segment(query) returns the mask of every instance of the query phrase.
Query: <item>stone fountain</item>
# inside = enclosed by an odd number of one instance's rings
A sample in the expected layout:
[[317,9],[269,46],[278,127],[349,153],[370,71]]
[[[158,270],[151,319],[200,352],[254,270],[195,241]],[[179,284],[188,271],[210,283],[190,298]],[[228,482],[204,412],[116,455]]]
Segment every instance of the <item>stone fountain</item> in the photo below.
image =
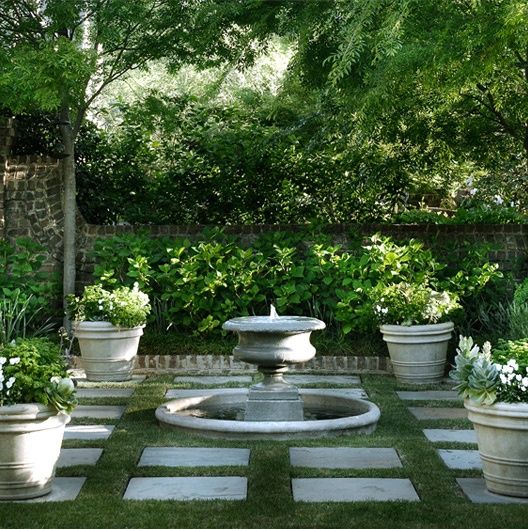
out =
[[226,438],[286,439],[298,437],[302,438],[370,433],[375,429],[380,413],[377,406],[365,399],[336,395],[332,390],[299,392],[298,388],[286,381],[284,375],[290,365],[307,362],[315,356],[316,350],[310,342],[311,331],[325,329],[325,323],[315,318],[292,316],[279,316],[272,305],[270,315],[234,318],[224,323],[223,329],[238,333],[239,342],[233,351],[235,358],[258,366],[258,370],[263,376],[263,381],[245,390],[235,390],[231,393],[176,399],[168,402],[156,409],[156,416],[162,426],[167,426],[209,437]]
[[279,317],[273,305],[271,305],[270,316],[264,316],[235,318],[225,322],[222,329],[237,332],[240,341],[233,351],[234,357],[239,360],[257,365],[264,378],[262,382],[250,388],[245,408],[244,421],[304,421],[304,407],[297,387],[285,381],[283,375],[291,364],[307,362],[315,356],[316,350],[310,342],[310,335],[312,331],[326,328],[325,323],[315,318],[299,317]]

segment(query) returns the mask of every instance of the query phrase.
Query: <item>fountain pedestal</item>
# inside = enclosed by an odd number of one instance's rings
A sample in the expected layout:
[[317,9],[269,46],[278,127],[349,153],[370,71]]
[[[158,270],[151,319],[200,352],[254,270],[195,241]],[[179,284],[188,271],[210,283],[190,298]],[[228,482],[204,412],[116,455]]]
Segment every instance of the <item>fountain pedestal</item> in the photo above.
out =
[[233,351],[234,357],[239,360],[257,365],[264,378],[262,382],[250,388],[244,414],[244,421],[304,421],[303,403],[297,388],[284,380],[283,375],[291,364],[306,362],[315,356],[315,349],[310,342],[310,335],[313,330],[324,329],[325,323],[315,318],[288,316],[278,316],[273,307],[270,316],[258,316],[235,318],[224,323],[223,329],[237,332],[240,341]]
[[278,366],[278,368],[269,368],[260,366],[258,370],[264,374],[264,380],[260,383],[253,386],[249,389],[248,396],[245,409],[244,420],[249,421],[300,421],[304,420],[303,413],[303,402],[299,394],[298,388],[293,385],[286,382],[283,378],[283,373],[289,368],[286,366]]

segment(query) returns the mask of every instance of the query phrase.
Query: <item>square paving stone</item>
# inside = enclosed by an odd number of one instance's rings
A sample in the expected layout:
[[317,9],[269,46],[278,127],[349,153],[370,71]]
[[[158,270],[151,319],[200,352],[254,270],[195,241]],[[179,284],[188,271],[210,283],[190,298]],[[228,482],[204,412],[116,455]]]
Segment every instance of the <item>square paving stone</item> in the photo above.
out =
[[419,501],[419,498],[410,480],[406,479],[384,478],[301,478],[292,480],[292,488],[294,501],[301,502],[345,502],[368,501]]
[[477,444],[476,434],[474,430],[462,429],[424,429],[423,431],[428,440],[435,442],[449,442],[472,443]]
[[125,406],[115,406],[93,405],[79,405],[73,410],[72,415],[73,418],[86,418],[109,419],[120,419],[125,411]]
[[221,385],[230,383],[251,384],[253,380],[251,376],[245,375],[234,375],[230,376],[178,376],[174,379],[174,383],[187,383],[207,385],[215,386],[216,385]]
[[402,467],[402,464],[395,449],[391,448],[354,448],[346,447],[318,448],[300,447],[298,448],[290,448],[290,461],[292,466],[297,467],[324,468],[332,468],[336,469],[341,468],[387,468]]
[[56,502],[75,500],[79,494],[82,487],[87,477],[56,477],[53,482],[52,491],[47,495],[36,498],[24,500],[18,500],[17,503],[33,503]]
[[75,391],[78,398],[128,398],[132,396],[134,392],[134,388],[79,388]]
[[467,410],[464,408],[453,408],[449,407],[445,408],[412,407],[411,407],[407,409],[419,420],[429,420],[452,419],[467,419]]
[[73,425],[66,427],[64,437],[65,440],[106,440],[111,434],[114,429],[114,425]]
[[[119,385],[136,385],[141,383],[145,381],[147,377],[146,375],[133,375],[131,379],[126,381],[118,382],[120,381],[110,381],[106,382],[100,381],[88,381],[85,374],[84,370],[80,369],[73,372],[73,376],[77,382],[78,387],[83,388],[95,388],[106,384]],[[123,389],[119,387],[115,389]]]
[[59,468],[81,465],[95,465],[102,454],[103,449],[97,448],[61,448],[60,455],[57,466]]
[[304,385],[326,383],[326,384],[356,386],[361,384],[361,379],[357,376],[333,375],[299,375],[293,374],[285,377],[285,380],[295,385]]
[[500,503],[523,504],[528,504],[528,498],[519,498],[495,494],[488,491],[485,484],[485,480],[482,478],[457,478],[456,480],[460,487],[471,502],[483,504],[484,503]]
[[458,393],[454,391],[450,390],[432,390],[428,391],[398,391],[396,392],[398,396],[401,400],[420,400],[418,401],[427,400],[462,400]]
[[149,500],[147,499],[188,501],[195,500],[245,500],[247,496],[247,477],[174,477],[132,478],[129,483],[124,495],[124,500]]
[[247,466],[249,463],[250,449],[226,448],[210,448],[166,447],[146,447],[143,451],[138,466],[157,466],[180,467],[221,466]]
[[437,452],[448,468],[455,469],[481,469],[482,467],[480,456],[478,450],[458,450],[438,449]]

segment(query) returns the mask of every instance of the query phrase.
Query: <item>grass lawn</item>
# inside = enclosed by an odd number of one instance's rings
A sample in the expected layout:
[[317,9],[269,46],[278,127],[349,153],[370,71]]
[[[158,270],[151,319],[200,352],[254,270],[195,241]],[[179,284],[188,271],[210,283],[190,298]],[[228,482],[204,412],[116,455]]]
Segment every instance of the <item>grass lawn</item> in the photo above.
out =
[[[206,440],[159,428],[154,416],[154,409],[163,402],[166,389],[173,387],[172,376],[154,376],[138,386],[131,399],[104,399],[84,401],[90,404],[128,404],[127,409],[111,437],[105,441],[65,441],[64,447],[104,447],[103,454],[96,466],[81,466],[59,469],[58,476],[88,476],[77,500],[59,503],[24,504],[0,502],[0,529],[44,529],[221,528],[359,528],[363,529],[386,528],[435,528],[496,529],[500,527],[524,527],[528,514],[528,505],[474,505],[465,498],[455,482],[456,477],[480,476],[478,471],[450,471],[436,454],[435,448],[470,448],[461,444],[432,445],[422,434],[422,428],[431,427],[431,423],[417,420],[406,408],[414,403],[401,401],[393,391],[399,388],[391,377],[363,376],[363,387],[382,412],[377,431],[373,435],[302,441],[236,441]],[[387,477],[410,478],[420,498],[421,502],[293,503],[290,478],[300,477]],[[191,475],[216,476],[224,475],[248,476],[248,496],[246,501],[123,501],[122,496],[130,478],[140,476],[186,476]],[[396,447],[404,468],[366,470],[325,470],[294,468],[289,465],[289,446],[327,446]],[[144,446],[191,446],[242,447],[252,449],[249,467],[192,468],[136,467]],[[434,422],[436,427],[471,427],[466,420]],[[82,420],[78,423],[113,423],[108,420]]]

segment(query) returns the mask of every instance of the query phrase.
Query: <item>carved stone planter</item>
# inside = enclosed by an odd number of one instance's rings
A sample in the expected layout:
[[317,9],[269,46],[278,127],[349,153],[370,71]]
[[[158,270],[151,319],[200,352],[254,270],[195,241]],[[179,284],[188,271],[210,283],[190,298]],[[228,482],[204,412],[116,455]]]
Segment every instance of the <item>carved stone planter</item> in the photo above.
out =
[[455,325],[451,322],[437,324],[404,326],[398,325],[382,325],[380,329],[387,344],[395,376],[399,382],[410,384],[424,384],[440,382],[444,376],[448,343]]
[[481,458],[484,477],[489,491],[499,494],[520,497],[528,497],[528,403],[515,403],[511,404],[499,402],[489,406],[479,404],[472,400],[466,400],[464,404],[468,411],[468,418],[472,421],[477,437],[479,453]]
[[65,426],[70,420],[70,416],[62,412],[58,412],[40,404],[19,404],[0,407],[0,499],[16,500],[34,498],[47,494],[51,491],[56,465],[59,457]]
[[140,338],[143,333],[144,325],[132,328],[125,328],[117,327],[108,322],[87,322],[76,322],[74,326],[74,335],[78,340],[81,353],[81,363],[86,373],[87,379],[93,381],[125,381],[131,379]]

